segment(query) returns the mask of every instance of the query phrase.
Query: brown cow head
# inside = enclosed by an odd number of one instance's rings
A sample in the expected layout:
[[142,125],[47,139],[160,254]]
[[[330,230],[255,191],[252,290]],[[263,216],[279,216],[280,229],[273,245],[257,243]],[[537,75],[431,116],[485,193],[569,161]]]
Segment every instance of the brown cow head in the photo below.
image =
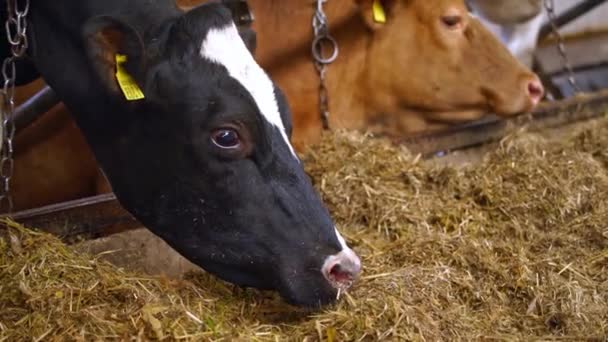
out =
[[399,131],[413,132],[431,128],[437,123],[443,124],[476,119],[489,111],[504,116],[530,111],[541,100],[544,90],[537,76],[515,59],[505,47],[477,20],[469,15],[463,0],[381,0],[386,16],[386,23],[377,23],[372,18],[372,0],[358,0],[363,17],[372,36],[366,69],[366,94],[373,94],[366,101],[367,113],[397,113],[395,122],[386,123],[386,118],[382,118],[386,127],[394,127]]

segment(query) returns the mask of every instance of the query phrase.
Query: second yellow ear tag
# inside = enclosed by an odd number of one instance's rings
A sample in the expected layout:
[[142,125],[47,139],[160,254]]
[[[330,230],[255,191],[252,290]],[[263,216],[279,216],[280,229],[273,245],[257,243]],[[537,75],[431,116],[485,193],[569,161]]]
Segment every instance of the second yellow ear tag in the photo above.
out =
[[372,8],[373,16],[374,21],[378,23],[386,23],[386,17],[385,13],[381,0],[374,0]]
[[133,78],[127,73],[123,66],[123,65],[127,60],[127,56],[125,55],[116,54],[115,58],[116,64],[116,78],[119,85],[121,89],[127,100],[132,101],[142,99],[144,98],[144,94]]

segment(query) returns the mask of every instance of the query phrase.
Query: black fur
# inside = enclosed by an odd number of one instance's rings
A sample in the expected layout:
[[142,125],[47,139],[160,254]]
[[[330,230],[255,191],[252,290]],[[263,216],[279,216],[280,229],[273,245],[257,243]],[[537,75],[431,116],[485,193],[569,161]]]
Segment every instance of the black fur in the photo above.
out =
[[[205,60],[198,53],[209,28],[226,26],[232,20],[229,11],[217,3],[203,5],[185,14],[178,11],[172,1],[72,0],[58,5],[52,1],[32,0],[31,14],[36,40],[35,62],[41,73],[71,110],[109,180],[121,204],[148,228],[187,258],[223,279],[244,286],[278,290],[287,301],[296,305],[316,306],[333,302],[336,292],[322,276],[320,269],[325,258],[341,250],[329,215],[309,181],[297,159],[292,155],[279,130],[264,119],[250,94],[221,66]],[[144,91],[146,100],[129,102],[111,87],[116,85],[97,58],[103,51],[93,38],[95,34],[108,28],[118,31],[123,38],[118,50],[129,57],[127,68]],[[235,155],[220,149],[209,140],[211,132],[230,123],[239,123],[251,146],[247,155]],[[292,135],[289,107],[279,88],[275,86],[275,94],[288,135]]]

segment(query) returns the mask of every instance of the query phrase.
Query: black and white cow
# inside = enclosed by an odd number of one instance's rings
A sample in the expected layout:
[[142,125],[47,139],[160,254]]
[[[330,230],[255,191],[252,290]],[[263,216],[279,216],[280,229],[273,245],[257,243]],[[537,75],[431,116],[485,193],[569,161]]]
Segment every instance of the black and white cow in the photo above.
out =
[[[256,63],[238,31],[228,10],[219,3],[208,3],[183,14],[170,0],[73,0],[63,1],[31,0],[29,33],[33,60],[39,72],[72,112],[122,205],[148,228],[188,259],[221,278],[242,286],[277,290],[291,304],[315,307],[333,302],[339,289],[349,286],[360,271],[360,260],[341,237],[304,171],[289,141],[291,126],[288,106],[281,92]],[[125,68],[146,97],[132,101],[126,100],[116,81],[116,54],[127,55]]]

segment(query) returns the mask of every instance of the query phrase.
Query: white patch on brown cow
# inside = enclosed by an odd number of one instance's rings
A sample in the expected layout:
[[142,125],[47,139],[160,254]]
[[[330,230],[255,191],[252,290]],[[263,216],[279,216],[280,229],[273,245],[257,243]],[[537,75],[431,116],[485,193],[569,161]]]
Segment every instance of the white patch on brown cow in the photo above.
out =
[[278,105],[274,91],[273,83],[261,67],[257,64],[241,38],[235,25],[232,23],[222,28],[213,28],[209,30],[201,48],[200,53],[202,57],[225,67],[230,75],[235,79],[251,94],[264,118],[271,124],[278,128],[285,142],[296,159],[298,159],[296,154],[287,136],[280,114]]

